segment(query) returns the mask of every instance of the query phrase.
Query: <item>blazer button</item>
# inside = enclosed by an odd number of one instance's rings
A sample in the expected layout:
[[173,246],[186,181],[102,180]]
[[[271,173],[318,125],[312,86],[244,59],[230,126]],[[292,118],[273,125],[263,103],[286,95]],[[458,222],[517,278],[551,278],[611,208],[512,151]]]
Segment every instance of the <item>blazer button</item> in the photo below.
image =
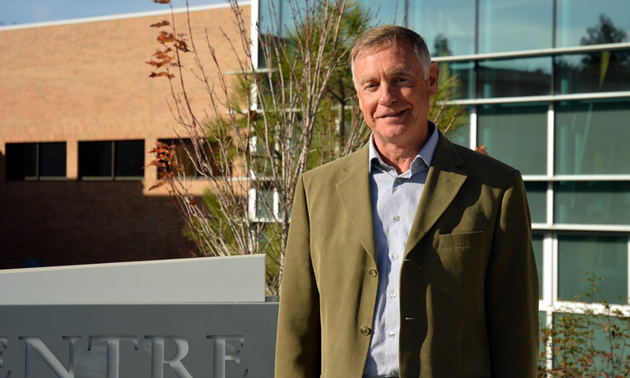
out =
[[370,268],[369,271],[369,275],[373,277],[376,277],[377,275],[377,270],[373,268]]
[[361,326],[360,331],[362,335],[367,336],[371,334],[371,329],[368,327],[364,325],[365,326]]

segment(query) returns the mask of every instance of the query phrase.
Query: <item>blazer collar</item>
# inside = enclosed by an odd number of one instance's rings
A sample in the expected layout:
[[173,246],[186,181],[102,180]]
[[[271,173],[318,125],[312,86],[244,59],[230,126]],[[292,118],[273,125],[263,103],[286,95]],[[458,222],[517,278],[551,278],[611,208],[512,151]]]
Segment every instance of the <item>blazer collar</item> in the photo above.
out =
[[369,151],[367,144],[355,153],[346,157],[348,163],[344,166],[343,170],[346,176],[340,180],[336,186],[337,192],[352,224],[355,229],[358,236],[363,247],[376,263],[376,255],[370,194],[369,165]]

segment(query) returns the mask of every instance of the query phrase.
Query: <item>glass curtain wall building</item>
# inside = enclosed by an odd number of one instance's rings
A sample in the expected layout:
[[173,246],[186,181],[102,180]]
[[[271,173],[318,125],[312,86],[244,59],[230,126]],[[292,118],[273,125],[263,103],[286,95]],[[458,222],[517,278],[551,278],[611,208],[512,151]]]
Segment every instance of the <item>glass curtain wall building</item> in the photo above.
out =
[[[473,147],[484,145],[490,155],[519,169],[524,174],[533,221],[534,245],[539,272],[541,324],[552,325],[554,311],[580,308],[574,298],[592,290],[584,272],[602,278],[595,299],[627,307],[630,293],[630,42],[630,1],[623,0],[399,0],[394,7],[394,0],[358,0],[357,4],[376,15],[375,24],[399,24],[415,30],[425,38],[435,61],[439,63],[442,74],[458,75],[460,84],[455,102],[468,107],[468,123],[455,139],[459,143]],[[273,5],[277,19],[284,24],[291,22],[291,10],[287,0],[261,0],[256,3],[261,29],[269,19],[269,7]]]

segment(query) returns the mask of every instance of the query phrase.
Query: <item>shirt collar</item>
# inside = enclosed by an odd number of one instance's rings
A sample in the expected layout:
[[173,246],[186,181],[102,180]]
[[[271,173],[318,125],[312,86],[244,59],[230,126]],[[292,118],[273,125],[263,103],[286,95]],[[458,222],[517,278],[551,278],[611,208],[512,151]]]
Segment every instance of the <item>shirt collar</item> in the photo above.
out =
[[[431,135],[412,163],[412,169],[418,158],[423,160],[427,167],[430,167],[439,137],[439,133],[436,126],[432,121],[428,121],[428,128]],[[382,158],[374,146],[373,133],[371,133],[369,141],[369,161],[368,170],[371,174],[372,164],[375,163],[379,163],[384,166],[389,166]]]

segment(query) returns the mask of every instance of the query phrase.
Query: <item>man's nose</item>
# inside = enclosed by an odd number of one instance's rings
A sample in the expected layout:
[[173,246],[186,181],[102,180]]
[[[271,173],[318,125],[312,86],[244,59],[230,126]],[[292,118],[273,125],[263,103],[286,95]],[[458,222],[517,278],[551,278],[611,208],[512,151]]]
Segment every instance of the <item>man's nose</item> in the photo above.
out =
[[379,104],[384,105],[388,105],[396,101],[397,99],[396,94],[395,96],[394,88],[390,85],[386,83],[380,86],[380,89]]

